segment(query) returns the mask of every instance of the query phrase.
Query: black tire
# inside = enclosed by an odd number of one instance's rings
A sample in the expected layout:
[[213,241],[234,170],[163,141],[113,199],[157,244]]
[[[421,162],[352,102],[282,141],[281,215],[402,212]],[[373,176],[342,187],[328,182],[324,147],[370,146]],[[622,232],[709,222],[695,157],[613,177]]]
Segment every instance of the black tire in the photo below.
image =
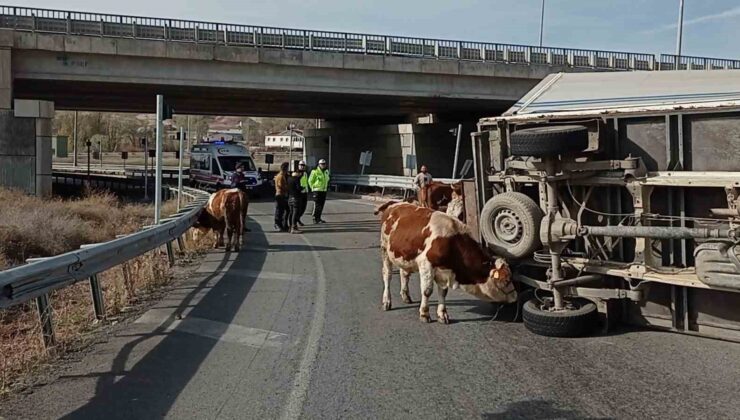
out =
[[530,128],[517,131],[511,134],[510,143],[510,151],[511,155],[518,156],[549,157],[567,153],[583,151],[587,148],[589,144],[587,127],[578,125],[566,125],[562,126],[551,126]]
[[480,229],[483,237],[491,249],[496,255],[510,259],[517,259],[530,256],[534,251],[542,247],[539,233],[543,212],[531,198],[519,192],[505,192],[495,196],[485,204],[481,214],[480,223]]
[[598,320],[598,314],[596,306],[593,302],[583,299],[573,299],[568,302],[572,309],[555,312],[551,312],[546,309],[547,303],[543,303],[539,300],[535,298],[529,300],[524,304],[522,309],[524,326],[530,331],[538,335],[554,337],[580,337],[589,334],[594,328]]

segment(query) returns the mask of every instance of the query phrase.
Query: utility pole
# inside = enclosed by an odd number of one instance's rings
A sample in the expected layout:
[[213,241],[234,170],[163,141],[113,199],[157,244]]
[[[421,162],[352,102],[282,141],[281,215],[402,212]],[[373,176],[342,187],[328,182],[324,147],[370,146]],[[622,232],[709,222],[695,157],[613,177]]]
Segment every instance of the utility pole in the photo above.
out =
[[683,15],[684,17],[684,0],[679,0],[679,12],[677,28],[676,53],[676,70],[680,69],[680,60],[682,45]]
[[182,180],[183,170],[183,158],[184,152],[183,148],[184,140],[184,129],[181,125],[180,129],[179,144],[179,150],[178,173],[178,184],[177,205],[178,212],[181,207],[181,200],[183,184],[183,178]]
[[541,5],[541,20],[540,24],[539,41],[539,46],[542,47],[543,45],[543,31],[544,25],[545,5],[545,0],[542,0]]
[[163,114],[164,100],[163,95],[156,95],[156,150],[155,189],[155,216],[154,224],[159,224],[161,216],[161,204],[162,196],[161,192],[162,188],[162,172],[163,126]]
[[86,141],[87,151],[87,185],[88,189],[90,186],[91,167],[90,169],[91,162],[91,149],[92,143],[89,139]]
[[78,166],[77,143],[78,139],[77,138],[77,125],[78,111],[74,111],[73,126],[73,166],[76,167]]

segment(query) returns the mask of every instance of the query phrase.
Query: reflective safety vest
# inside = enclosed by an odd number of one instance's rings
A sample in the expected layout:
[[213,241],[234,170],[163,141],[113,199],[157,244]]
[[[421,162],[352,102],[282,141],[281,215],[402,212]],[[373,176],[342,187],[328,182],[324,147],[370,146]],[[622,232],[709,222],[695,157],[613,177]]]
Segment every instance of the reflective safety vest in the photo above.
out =
[[308,183],[312,191],[326,192],[328,190],[329,180],[329,170],[323,171],[319,168],[315,168],[317,169],[312,170],[309,178]]
[[308,192],[309,188],[308,189],[309,185],[308,180],[309,178],[306,172],[303,172],[303,173],[300,180],[300,185],[303,193],[304,192]]

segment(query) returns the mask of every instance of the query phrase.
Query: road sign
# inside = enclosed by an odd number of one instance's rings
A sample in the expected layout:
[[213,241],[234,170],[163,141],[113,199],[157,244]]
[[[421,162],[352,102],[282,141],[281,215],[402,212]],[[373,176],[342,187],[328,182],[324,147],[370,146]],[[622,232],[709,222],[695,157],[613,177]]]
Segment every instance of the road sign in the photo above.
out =
[[128,153],[127,151],[123,151],[122,153],[121,151],[121,159],[123,160],[127,160],[128,158]]
[[466,160],[459,174],[459,178],[465,178],[465,177],[471,168],[473,162],[471,159],[467,159],[469,160]]
[[360,157],[359,164],[363,166],[370,166],[371,164],[373,151],[365,151],[361,153]]
[[416,155],[410,154],[406,156],[406,168],[412,170],[416,169],[417,164],[416,159]]

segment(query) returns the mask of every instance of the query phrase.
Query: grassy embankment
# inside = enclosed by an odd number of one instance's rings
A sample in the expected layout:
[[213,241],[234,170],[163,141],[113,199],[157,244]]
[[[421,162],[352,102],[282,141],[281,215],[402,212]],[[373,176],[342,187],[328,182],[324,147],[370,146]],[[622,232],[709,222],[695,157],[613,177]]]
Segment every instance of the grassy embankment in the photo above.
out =
[[[0,189],[0,270],[24,263],[26,258],[51,256],[77,249],[83,244],[110,240],[119,234],[131,233],[152,222],[153,210],[151,205],[123,204],[111,193],[92,192],[77,200],[43,200],[17,192]],[[82,348],[89,343],[91,334],[100,324],[95,320],[88,282],[81,282],[53,293],[50,298],[53,309],[57,346],[53,352],[47,352],[44,347],[35,305],[31,302],[0,311],[0,395],[10,390],[15,384],[66,352]],[[160,250],[154,250],[127,263],[100,274],[109,322],[115,322],[128,309],[171,280],[172,272],[167,263],[167,256]],[[195,243],[186,238],[187,258],[191,258],[206,247],[205,243]],[[172,214],[176,209],[176,203],[170,200],[163,205],[163,214]]]

